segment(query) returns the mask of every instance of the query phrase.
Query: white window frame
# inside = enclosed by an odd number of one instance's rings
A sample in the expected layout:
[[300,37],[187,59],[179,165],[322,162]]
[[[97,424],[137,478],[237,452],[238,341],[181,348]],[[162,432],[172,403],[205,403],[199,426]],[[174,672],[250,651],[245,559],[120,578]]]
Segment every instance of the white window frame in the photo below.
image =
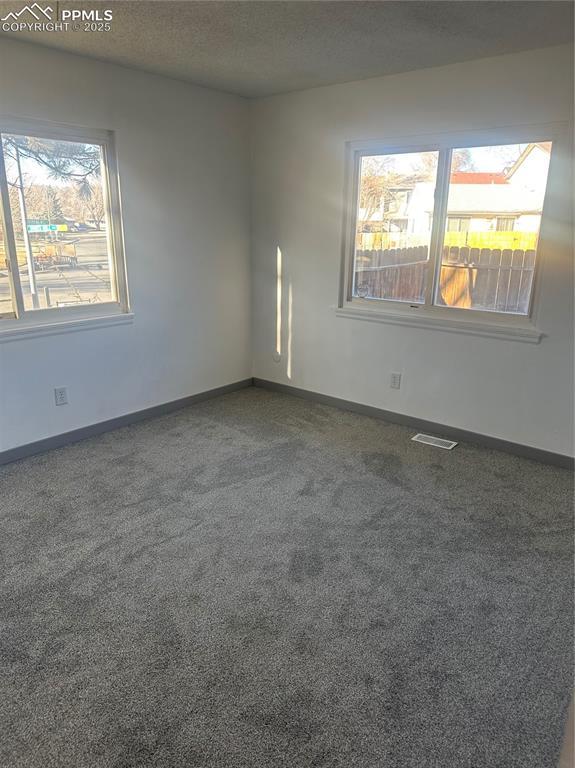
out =
[[5,240],[6,260],[14,312],[0,315],[0,341],[10,341],[23,335],[41,335],[104,325],[112,325],[130,321],[133,317],[130,310],[125,259],[117,159],[113,132],[109,130],[88,128],[37,120],[0,116],[0,143],[3,134],[12,134],[64,141],[73,141],[98,145],[102,151],[102,175],[101,179],[107,228],[107,246],[110,257],[110,275],[114,300],[87,305],[27,310],[24,305],[21,287],[3,151],[0,151],[0,221]]
[[[346,142],[345,154],[344,215],[342,231],[342,252],[339,297],[336,314],[348,318],[498,337],[538,343],[543,335],[536,325],[536,315],[541,266],[539,255],[546,231],[546,212],[556,144],[565,131],[565,123],[513,126],[494,129],[431,134],[381,140]],[[433,303],[441,267],[441,253],[446,222],[452,149],[466,147],[552,141],[553,146],[541,219],[528,315],[440,306]],[[433,277],[426,282],[424,303],[419,304],[389,299],[354,297],[353,292],[355,237],[359,195],[360,166],[363,156],[433,151],[439,152],[433,218],[429,254],[429,272]]]

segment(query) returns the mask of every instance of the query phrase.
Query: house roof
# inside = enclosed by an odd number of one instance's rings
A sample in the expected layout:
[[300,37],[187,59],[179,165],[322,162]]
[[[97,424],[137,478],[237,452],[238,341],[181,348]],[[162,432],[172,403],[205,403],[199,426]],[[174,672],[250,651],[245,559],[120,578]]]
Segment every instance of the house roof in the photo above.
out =
[[553,142],[548,141],[544,142],[536,142],[528,144],[520,156],[515,162],[507,171],[507,178],[510,178],[524,162],[534,149],[537,148],[549,155],[551,151],[552,143]]
[[500,172],[476,172],[456,171],[451,174],[450,180],[452,184],[479,184],[483,185],[488,184],[503,184],[507,183],[507,179],[504,173]]
[[516,171],[524,162],[532,151],[537,148],[548,154],[551,152],[552,142],[547,141],[545,142],[534,142],[527,145],[517,160],[504,172],[486,172],[464,171],[456,171],[451,174],[450,178],[451,184],[477,184],[481,185],[496,184],[506,184]]
[[531,212],[540,212],[543,203],[541,191],[534,191],[521,188],[513,189],[508,184],[480,185],[475,186],[463,184],[456,184],[450,188],[449,197],[449,214],[466,213],[482,213],[486,212],[507,214],[515,214]]

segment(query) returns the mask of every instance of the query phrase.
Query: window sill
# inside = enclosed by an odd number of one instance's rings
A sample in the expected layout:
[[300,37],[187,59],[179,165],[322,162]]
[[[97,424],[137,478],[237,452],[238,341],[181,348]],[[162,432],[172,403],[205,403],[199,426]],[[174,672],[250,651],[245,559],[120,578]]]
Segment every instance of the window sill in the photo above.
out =
[[451,332],[537,344],[544,335],[526,318],[509,317],[509,323],[494,322],[483,317],[476,319],[466,319],[446,317],[443,313],[440,315],[421,308],[410,312],[398,310],[372,310],[349,306],[337,307],[335,311],[337,316],[352,319],[392,324]]
[[26,321],[0,320],[0,343],[73,332],[83,330],[88,330],[132,323],[134,319],[134,314],[122,312],[99,317],[90,317],[67,319],[54,322],[42,322],[42,323]]

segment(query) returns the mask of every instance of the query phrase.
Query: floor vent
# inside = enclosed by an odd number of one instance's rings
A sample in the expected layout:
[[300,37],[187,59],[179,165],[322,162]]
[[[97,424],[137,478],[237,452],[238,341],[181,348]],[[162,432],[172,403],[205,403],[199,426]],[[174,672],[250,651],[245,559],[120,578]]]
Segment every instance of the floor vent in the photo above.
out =
[[453,449],[459,443],[452,441],[448,440],[439,438],[429,435],[421,433],[417,433],[414,437],[410,438],[414,441],[423,443],[437,447],[449,450]]

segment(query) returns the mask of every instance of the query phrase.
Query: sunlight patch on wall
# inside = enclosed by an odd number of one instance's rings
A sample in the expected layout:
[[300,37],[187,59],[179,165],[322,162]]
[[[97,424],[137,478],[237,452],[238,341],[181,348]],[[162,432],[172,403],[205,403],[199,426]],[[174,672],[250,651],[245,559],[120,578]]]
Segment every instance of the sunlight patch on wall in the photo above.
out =
[[287,330],[288,334],[287,345],[287,363],[286,370],[287,378],[291,380],[292,376],[292,313],[293,295],[291,279],[288,286],[288,317]]
[[275,354],[277,359],[279,360],[281,353],[282,318],[282,254],[281,249],[277,246],[276,259],[276,345]]

